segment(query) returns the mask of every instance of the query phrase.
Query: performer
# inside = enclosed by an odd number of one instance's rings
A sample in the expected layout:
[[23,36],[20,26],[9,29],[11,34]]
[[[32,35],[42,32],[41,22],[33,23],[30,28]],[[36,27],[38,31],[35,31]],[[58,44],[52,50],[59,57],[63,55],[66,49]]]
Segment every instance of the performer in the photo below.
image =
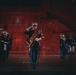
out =
[[33,67],[34,69],[36,67],[36,63],[39,49],[40,45],[39,41],[43,39],[44,38],[42,32],[42,30],[38,30],[37,27],[38,24],[37,23],[33,23],[32,26],[28,27],[25,31],[24,34],[28,34],[29,35],[27,39],[27,41],[29,45],[29,51],[31,60],[31,64]]
[[68,48],[69,60],[71,62],[72,62],[72,58],[75,51],[75,45],[76,45],[75,41],[72,37],[72,34],[69,34],[69,38],[67,40]]
[[1,44],[1,40],[2,32],[5,30],[2,28],[0,28],[0,62],[1,60],[2,55]]
[[4,62],[7,60],[8,56],[7,55],[9,48],[9,43],[8,32],[4,31],[3,30],[1,37],[1,42],[0,40],[1,45],[0,50],[1,48],[1,61]]
[[60,37],[59,41],[60,47],[60,58],[65,60],[66,56],[66,39],[65,35],[61,34]]
[[11,51],[12,45],[12,38],[8,33],[7,35],[8,44],[7,47],[7,58],[8,60],[10,49]]

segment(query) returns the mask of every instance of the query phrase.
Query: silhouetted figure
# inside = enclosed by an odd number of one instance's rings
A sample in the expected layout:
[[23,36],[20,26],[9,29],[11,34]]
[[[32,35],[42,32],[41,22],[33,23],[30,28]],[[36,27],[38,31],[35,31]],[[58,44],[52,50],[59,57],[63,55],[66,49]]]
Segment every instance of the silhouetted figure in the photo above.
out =
[[73,39],[71,34],[69,34],[69,38],[67,40],[68,48],[69,60],[71,62],[72,62],[72,58],[75,51],[75,40]]
[[5,31],[4,31],[1,36],[0,39],[1,40],[0,43],[1,47],[0,45],[1,55],[0,57],[2,62],[5,62],[8,58],[9,53],[8,53],[10,49],[10,39],[8,33]]
[[8,43],[9,41],[7,48],[7,58],[8,60],[10,49],[11,51],[12,45],[12,38],[9,34],[7,37],[8,39]]
[[60,58],[65,60],[66,56],[66,39],[65,35],[61,34],[60,37],[59,41],[60,47]]
[[36,63],[39,49],[40,46],[39,41],[42,40],[43,36],[42,38],[42,33],[38,31],[37,30],[37,24],[31,24],[33,25],[29,27],[25,30],[24,34],[28,34],[27,43],[28,41],[29,47],[29,52],[31,60],[31,63],[34,69],[36,67]]

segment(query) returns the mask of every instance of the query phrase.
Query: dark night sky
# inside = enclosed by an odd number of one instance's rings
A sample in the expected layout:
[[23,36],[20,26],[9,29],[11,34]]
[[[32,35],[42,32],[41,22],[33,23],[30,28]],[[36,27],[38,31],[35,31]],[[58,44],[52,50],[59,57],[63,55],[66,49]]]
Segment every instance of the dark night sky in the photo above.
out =
[[40,1],[42,0],[1,0],[0,2],[0,6],[39,6],[41,2]]

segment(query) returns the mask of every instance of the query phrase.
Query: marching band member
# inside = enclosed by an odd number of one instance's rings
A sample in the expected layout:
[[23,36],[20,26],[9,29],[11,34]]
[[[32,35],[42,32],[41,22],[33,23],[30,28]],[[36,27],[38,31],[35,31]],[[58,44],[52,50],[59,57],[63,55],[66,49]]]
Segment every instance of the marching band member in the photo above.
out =
[[69,60],[71,62],[72,62],[72,58],[75,51],[75,41],[72,36],[72,34],[69,34],[69,38],[67,40],[68,48]]
[[9,33],[5,31],[3,31],[1,37],[0,38],[0,42],[1,46],[0,47],[1,53],[1,57],[0,57],[2,62],[5,62],[8,58],[8,54],[9,56],[8,51],[9,53],[9,47],[10,41],[11,41],[9,37]]
[[36,23],[32,23],[32,26],[28,27],[25,31],[24,34],[28,34],[27,43],[28,41],[29,46],[30,56],[31,60],[31,64],[33,67],[34,69],[36,67],[36,63],[39,49],[40,45],[40,42],[38,42],[44,38],[42,32],[43,31],[37,31],[37,28],[38,24]]
[[65,60],[66,56],[66,39],[65,35],[61,34],[60,37],[59,41],[60,47],[60,58]]

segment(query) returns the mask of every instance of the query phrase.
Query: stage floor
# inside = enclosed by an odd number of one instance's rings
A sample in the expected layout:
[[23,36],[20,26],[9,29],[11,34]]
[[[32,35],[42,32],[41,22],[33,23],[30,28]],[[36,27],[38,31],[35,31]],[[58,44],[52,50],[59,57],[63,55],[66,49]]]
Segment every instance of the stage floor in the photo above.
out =
[[65,61],[61,59],[60,59],[59,55],[41,55],[38,57],[38,61],[37,64],[36,69],[33,69],[30,63],[30,59],[28,54],[26,55],[14,54],[10,54],[9,57],[8,61],[7,61],[4,63],[0,63],[0,75],[20,75],[18,74],[23,75],[23,74],[26,75],[32,75],[30,74],[35,75],[45,75],[45,74],[49,75],[47,74],[52,75],[76,75],[76,55],[73,56],[73,60],[70,64],[69,59],[67,54],[66,59]]

